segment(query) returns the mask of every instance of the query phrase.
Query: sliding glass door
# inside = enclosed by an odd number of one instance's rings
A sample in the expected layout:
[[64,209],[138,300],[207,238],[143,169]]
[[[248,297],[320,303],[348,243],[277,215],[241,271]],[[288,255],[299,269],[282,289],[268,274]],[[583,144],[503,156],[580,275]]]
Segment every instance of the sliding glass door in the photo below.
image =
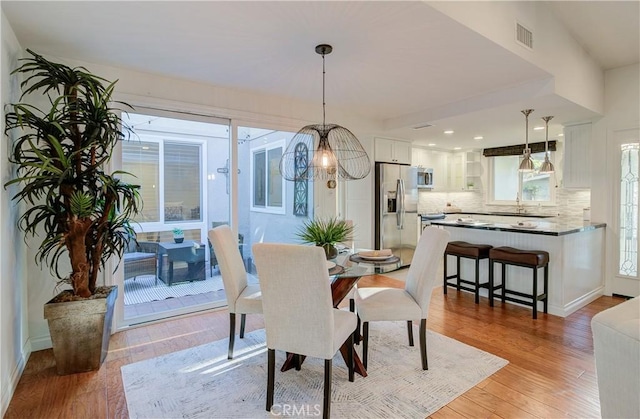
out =
[[131,136],[121,144],[121,168],[132,175],[123,175],[123,180],[139,185],[144,207],[133,224],[136,234],[122,260],[123,269],[122,292],[124,300],[119,323],[124,326],[140,323],[226,304],[221,278],[214,266],[213,253],[207,238],[208,229],[220,222],[228,223],[230,206],[229,191],[229,170],[230,130],[229,121],[215,118],[145,109],[144,112],[123,115],[123,122],[131,128]]
[[[118,326],[123,327],[227,305],[217,259],[207,236],[208,230],[222,224],[228,224],[238,231],[238,247],[246,269],[250,275],[249,282],[257,282],[251,248],[256,242],[300,243],[296,233],[303,223],[314,216],[313,182],[287,182],[279,174],[279,163],[282,155],[295,133],[286,131],[246,125],[238,127],[233,137],[230,120],[138,108],[136,112],[123,115],[123,122],[131,128],[131,136],[120,144],[119,166],[131,175],[123,175],[123,180],[139,185],[144,205],[133,224],[136,234],[121,262],[119,285],[123,298],[119,303]],[[301,147],[297,149],[301,162],[311,158],[310,151]]]
[[[246,126],[239,126],[237,135],[238,141],[238,227],[239,235],[244,244],[243,256],[247,270],[255,275],[255,268],[251,251],[252,244],[259,242],[301,243],[295,234],[305,221],[313,216],[313,183],[307,181],[295,182],[285,181],[280,174],[279,165],[281,157],[295,133],[286,131]],[[299,149],[301,161],[309,157],[310,150]]]

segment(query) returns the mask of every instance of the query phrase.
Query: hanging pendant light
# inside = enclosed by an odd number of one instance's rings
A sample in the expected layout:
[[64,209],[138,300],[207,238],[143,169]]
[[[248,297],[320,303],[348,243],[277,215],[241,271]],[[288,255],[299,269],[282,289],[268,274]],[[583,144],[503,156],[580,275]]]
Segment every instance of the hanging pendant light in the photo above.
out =
[[552,116],[546,116],[541,118],[545,121],[545,159],[538,173],[552,173],[555,171],[554,167],[549,158],[550,153],[548,149],[548,125],[549,121],[554,117]]
[[533,108],[520,111],[525,115],[526,126],[525,137],[525,148],[523,151],[523,159],[519,166],[519,172],[529,172],[534,171],[534,165],[531,159],[531,151],[528,145],[528,116],[533,112]]
[[[325,55],[332,53],[332,47],[326,44],[322,44],[315,47],[315,51],[322,56],[323,64],[323,119],[322,124],[307,125],[299,130],[291,140],[282,156],[279,167],[281,175],[287,180],[293,181],[308,180],[319,180],[332,181],[334,185],[336,179],[345,180],[361,179],[367,176],[371,169],[371,164],[366,152],[356,137],[348,129],[336,124],[326,124],[325,119]],[[313,150],[313,157],[301,169],[299,154],[296,154],[296,148],[300,143],[304,144],[308,150]]]

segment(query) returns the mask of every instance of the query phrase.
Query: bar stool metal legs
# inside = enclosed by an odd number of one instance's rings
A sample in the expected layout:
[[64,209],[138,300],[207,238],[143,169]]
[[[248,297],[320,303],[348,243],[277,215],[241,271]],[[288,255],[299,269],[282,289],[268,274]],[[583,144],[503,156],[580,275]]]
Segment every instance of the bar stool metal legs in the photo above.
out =
[[[506,247],[498,247],[490,250],[489,269],[489,294],[490,306],[494,307],[495,290],[502,289],[500,296],[503,303],[509,301],[527,305],[532,307],[532,318],[537,320],[538,305],[538,301],[543,301],[543,312],[548,313],[548,296],[549,256],[548,252],[544,251],[529,251]],[[532,293],[529,294],[509,289],[507,285],[507,281],[506,266],[508,265],[531,268],[533,272],[532,279]],[[494,273],[495,263],[501,264],[501,272],[502,282],[499,286],[495,284],[495,275]],[[538,294],[538,269],[544,268],[543,287],[542,294]]]
[[[493,246],[480,244],[475,244],[459,241],[453,241],[448,244],[444,256],[444,268],[443,291],[446,295],[449,286],[455,286],[457,291],[464,290],[469,291],[474,293],[475,303],[479,304],[480,288],[488,288],[488,282],[480,284],[480,259],[488,259],[490,250]],[[461,276],[461,258],[471,259],[475,261],[475,276],[474,280],[463,279]],[[454,256],[456,259],[456,273],[452,275],[448,275],[447,267],[448,263],[447,256]],[[455,280],[455,282],[450,282],[450,280]]]

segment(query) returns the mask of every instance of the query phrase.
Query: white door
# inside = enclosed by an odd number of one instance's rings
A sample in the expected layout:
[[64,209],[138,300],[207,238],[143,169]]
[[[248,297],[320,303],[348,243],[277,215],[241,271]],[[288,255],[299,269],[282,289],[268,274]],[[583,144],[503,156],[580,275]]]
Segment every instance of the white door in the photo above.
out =
[[640,216],[639,211],[640,176],[640,130],[636,129],[615,131],[614,136],[617,158],[613,168],[617,173],[616,178],[614,208],[614,224],[608,234],[612,234],[615,242],[613,260],[613,278],[611,290],[613,294],[632,296],[640,295],[640,275],[638,265],[639,232],[638,228]]

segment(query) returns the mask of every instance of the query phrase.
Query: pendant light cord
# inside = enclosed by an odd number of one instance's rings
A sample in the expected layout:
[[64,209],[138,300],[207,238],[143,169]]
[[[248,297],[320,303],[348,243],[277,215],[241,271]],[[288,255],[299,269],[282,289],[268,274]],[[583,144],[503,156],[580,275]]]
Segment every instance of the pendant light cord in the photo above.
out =
[[548,127],[549,121],[554,117],[552,116],[546,116],[541,118],[545,121],[545,155],[549,154],[548,153]]
[[322,90],[323,114],[323,127],[326,126],[326,118],[325,109],[326,105],[325,100],[325,55],[323,52],[322,56],[323,70],[322,72],[323,76]]
[[525,122],[526,120],[525,127],[525,151],[529,148],[528,145],[528,117],[533,111],[533,109],[527,109],[521,111],[525,116]]

